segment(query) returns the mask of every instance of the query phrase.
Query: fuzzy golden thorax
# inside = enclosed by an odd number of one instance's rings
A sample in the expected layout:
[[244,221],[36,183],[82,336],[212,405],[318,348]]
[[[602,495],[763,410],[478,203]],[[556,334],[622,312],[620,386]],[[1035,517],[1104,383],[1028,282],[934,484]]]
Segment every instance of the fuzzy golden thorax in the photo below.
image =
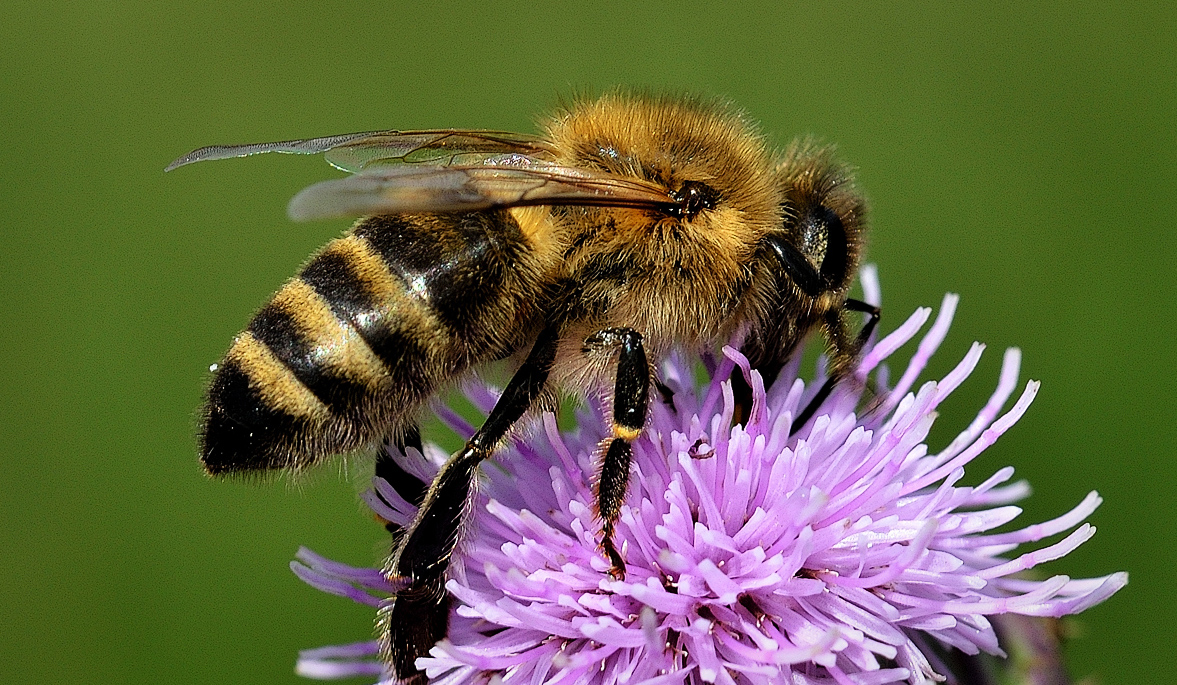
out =
[[654,183],[675,194],[691,184],[702,184],[714,191],[714,205],[691,216],[674,216],[646,209],[570,208],[564,210],[570,233],[562,271],[580,287],[580,303],[590,326],[628,325],[642,331],[651,349],[660,350],[672,344],[711,342],[731,334],[751,276],[750,266],[763,236],[779,226],[781,197],[771,159],[756,128],[739,113],[722,102],[613,93],[596,100],[574,104],[547,124],[547,135],[562,165],[605,171]]

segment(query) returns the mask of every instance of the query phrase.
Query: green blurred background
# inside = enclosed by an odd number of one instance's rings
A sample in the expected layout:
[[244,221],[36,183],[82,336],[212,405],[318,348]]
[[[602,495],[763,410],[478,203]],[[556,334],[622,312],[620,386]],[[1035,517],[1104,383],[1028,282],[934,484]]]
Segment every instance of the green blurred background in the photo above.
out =
[[303,587],[286,567],[299,544],[358,565],[376,560],[383,536],[358,504],[356,476],[331,468],[299,484],[218,483],[203,477],[194,455],[194,419],[209,366],[277,286],[346,222],[290,225],[283,210],[294,191],[333,174],[319,159],[274,156],[201,165],[163,175],[167,162],[198,145],[282,139],[390,127],[484,127],[523,131],[561,96],[621,84],[726,95],[747,109],[778,145],[807,132],[839,144],[873,202],[870,259],[881,266],[888,331],[918,305],[937,305],[946,290],[963,296],[956,324],[927,377],[952,367],[975,338],[991,349],[973,379],[947,404],[932,447],[940,446],[977,411],[994,384],[1002,349],[1016,344],[1025,350],[1024,376],[1043,380],[1043,391],[1025,419],[971,468],[975,479],[1009,463],[1037,487],[1023,520],[1038,521],[1066,511],[1096,487],[1107,501],[1092,518],[1101,534],[1051,570],[1082,577],[1127,569],[1133,582],[1117,597],[1080,618],[1069,650],[1073,673],[1112,683],[1171,683],[1175,605],[1174,316],[1174,224],[1177,213],[1177,11],[1172,4],[1045,3],[996,5],[796,4],[561,5],[457,3],[424,11],[396,3],[34,3],[9,1],[0,11],[0,293],[0,409],[0,681],[7,683],[297,682],[292,667],[297,649],[369,636],[370,611]]

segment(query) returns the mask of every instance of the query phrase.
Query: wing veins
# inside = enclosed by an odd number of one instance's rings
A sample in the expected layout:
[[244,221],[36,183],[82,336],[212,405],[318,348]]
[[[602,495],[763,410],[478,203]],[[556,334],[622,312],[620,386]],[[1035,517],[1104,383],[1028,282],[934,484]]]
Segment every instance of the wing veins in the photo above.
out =
[[397,167],[319,183],[305,189],[293,198],[288,208],[290,216],[296,220],[379,214],[465,212],[533,205],[565,205],[665,209],[678,204],[665,190],[651,183],[572,168],[547,164],[536,168],[506,166],[446,167]]
[[[329,163],[346,171],[359,171],[376,163],[414,163],[404,158],[420,151],[434,148],[447,149],[446,141],[456,139],[469,141],[466,146],[455,145],[450,160],[466,154],[512,154],[551,156],[552,149],[540,136],[502,131],[453,129],[400,130],[370,131],[307,139],[297,139],[273,142],[231,145],[212,145],[199,148],[177,159],[166,167],[166,171],[197,162],[241,157],[272,152],[284,154],[326,154]],[[357,168],[346,166],[347,159],[332,161],[332,151],[338,158],[349,152],[364,165]],[[363,151],[376,151],[388,149],[397,153],[364,161]],[[435,159],[415,162],[425,164],[438,164]]]

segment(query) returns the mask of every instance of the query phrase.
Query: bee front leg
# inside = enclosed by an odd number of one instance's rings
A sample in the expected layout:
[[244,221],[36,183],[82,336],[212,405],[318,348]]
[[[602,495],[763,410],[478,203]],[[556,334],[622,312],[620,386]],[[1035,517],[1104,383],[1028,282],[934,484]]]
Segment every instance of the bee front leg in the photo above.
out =
[[859,333],[856,339],[854,347],[856,356],[861,352],[862,348],[869,339],[881,317],[881,309],[876,306],[860,300],[854,299],[847,299],[844,303],[843,310],[848,311],[860,312],[867,314],[867,319]]
[[[846,299],[841,311],[832,312],[827,323],[828,334],[835,350],[843,353],[840,358],[831,359],[833,371],[818,392],[797,416],[790,431],[791,436],[809,422],[818,409],[831,393],[834,387],[849,370],[848,367],[855,362],[881,317],[881,308],[856,299]],[[845,323],[841,316],[842,311],[854,311],[868,314],[866,322],[853,342],[846,341],[848,334]]]
[[614,530],[628,486],[632,454],[631,443],[639,437],[645,425],[649,394],[650,374],[641,334],[631,328],[612,328],[597,332],[585,341],[585,352],[606,348],[620,348],[614,395],[612,429],[613,434],[604,453],[598,485],[597,506],[602,522],[602,536],[601,547],[611,564],[610,575],[619,579],[625,576],[625,563],[613,540]]
[[539,336],[526,360],[512,378],[484,424],[460,451],[451,456],[431,485],[417,516],[402,537],[386,572],[393,579],[408,579],[409,585],[398,593],[392,604],[381,609],[379,623],[383,656],[401,683],[424,683],[424,675],[414,663],[447,634],[450,599],[445,590],[445,575],[463,527],[469,522],[471,493],[475,490],[478,465],[491,455],[510,429],[532,405],[543,389],[555,356],[558,333],[555,327],[549,327]]

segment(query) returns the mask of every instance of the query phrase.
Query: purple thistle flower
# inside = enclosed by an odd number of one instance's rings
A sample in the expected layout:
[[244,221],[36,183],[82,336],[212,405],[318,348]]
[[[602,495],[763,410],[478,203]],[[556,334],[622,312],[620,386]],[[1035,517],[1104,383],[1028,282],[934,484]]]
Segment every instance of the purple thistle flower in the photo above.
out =
[[[931,313],[921,308],[896,331],[867,349],[854,381],[841,383],[809,426],[790,438],[791,421],[819,385],[796,380],[799,361],[784,370],[769,390],[740,353],[726,347],[720,360],[708,359],[711,381],[696,388],[690,359],[671,357],[657,371],[673,392],[673,406],[654,401],[646,431],[635,443],[631,484],[615,537],[628,566],[624,580],[613,580],[599,548],[593,489],[599,445],[609,425],[601,402],[580,411],[577,430],[560,433],[551,414],[542,417],[542,429],[510,446],[485,467],[474,520],[450,571],[447,589],[456,599],[448,637],[417,663],[434,683],[855,683],[861,685],[944,680],[934,645],[1004,656],[989,618],[1006,614],[1053,617],[1077,613],[1108,598],[1127,583],[1126,573],[1076,580],[1061,575],[1034,581],[1019,573],[1069,553],[1095,533],[1085,521],[1101,501],[1094,491],[1063,517],[1010,532],[992,533],[1021,513],[1012,503],[1030,494],[1008,466],[975,487],[959,486],[966,465],[1015,423],[1034,399],[1039,383],[1029,382],[1009,412],[998,415],[1015,388],[1021,354],[1007,350],[997,389],[969,427],[937,453],[925,443],[939,406],[975,368],[984,347],[977,343],[944,379],[910,389],[946,334],[958,298],[950,294],[901,378],[861,416],[856,414],[868,373],[884,389],[887,375],[880,362],[916,335]],[[301,549],[291,568],[311,586],[376,607],[398,590],[377,570],[346,567]],[[371,642],[303,651],[297,672],[316,679],[371,675],[393,683]],[[416,510],[379,479],[364,498],[381,517],[405,526]],[[429,482],[447,455],[430,445],[423,454],[393,455],[403,467]],[[733,425],[732,372],[742,373],[755,393],[747,425]],[[467,393],[486,412],[497,399],[492,391],[477,386]],[[440,417],[466,438],[474,429],[444,407]],[[878,300],[874,270],[863,269],[868,300]],[[1026,552],[1018,548],[1068,531],[1063,540]]]

